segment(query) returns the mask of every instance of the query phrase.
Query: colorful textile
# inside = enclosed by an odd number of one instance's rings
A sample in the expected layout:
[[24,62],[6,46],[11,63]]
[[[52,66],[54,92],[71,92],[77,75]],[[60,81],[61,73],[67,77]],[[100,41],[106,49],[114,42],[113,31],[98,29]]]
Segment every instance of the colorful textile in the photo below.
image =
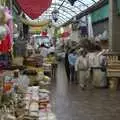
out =
[[4,38],[0,43],[0,53],[6,53],[10,52],[10,51],[12,44],[11,40],[10,31],[9,27],[6,25],[5,25],[7,30],[7,34]]
[[30,18],[35,19],[37,18],[45,11],[50,7],[52,0],[16,0],[18,4],[19,4],[21,8]]
[[0,53],[8,53],[11,48],[10,35],[8,34],[5,38],[5,39],[1,41],[0,46]]

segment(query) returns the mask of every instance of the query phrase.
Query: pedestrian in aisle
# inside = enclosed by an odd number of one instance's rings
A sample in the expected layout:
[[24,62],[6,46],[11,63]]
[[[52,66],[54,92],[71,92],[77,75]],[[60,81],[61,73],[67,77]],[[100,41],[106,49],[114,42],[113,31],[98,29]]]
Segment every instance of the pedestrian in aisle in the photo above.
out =
[[77,59],[75,65],[75,71],[79,72],[78,73],[78,77],[80,86],[82,89],[83,91],[87,85],[88,81],[89,72],[88,68],[89,70],[89,66],[88,63],[89,65],[88,60],[87,53],[84,49],[82,52],[81,50],[81,54]]
[[106,77],[107,79],[106,74],[106,57],[104,55],[104,50],[102,50],[100,45],[98,46],[96,46],[96,50],[94,56],[93,63],[94,61],[93,68],[93,82],[92,83],[94,87],[99,87],[97,88],[102,87],[103,88],[107,86],[107,81]]
[[75,64],[77,59],[77,55],[75,50],[71,50],[71,51],[68,56],[69,65],[70,69],[70,82],[75,82],[76,77],[75,68]]
[[70,70],[69,65],[68,56],[70,48],[69,47],[66,49],[65,56],[65,68],[67,76],[68,82],[70,79]]

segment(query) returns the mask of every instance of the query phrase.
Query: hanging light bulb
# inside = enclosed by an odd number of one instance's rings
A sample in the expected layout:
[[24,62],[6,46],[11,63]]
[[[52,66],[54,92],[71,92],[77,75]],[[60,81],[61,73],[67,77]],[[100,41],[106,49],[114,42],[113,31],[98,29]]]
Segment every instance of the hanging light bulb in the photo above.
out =
[[59,11],[56,9],[52,11],[52,17],[55,22],[57,22],[59,14]]

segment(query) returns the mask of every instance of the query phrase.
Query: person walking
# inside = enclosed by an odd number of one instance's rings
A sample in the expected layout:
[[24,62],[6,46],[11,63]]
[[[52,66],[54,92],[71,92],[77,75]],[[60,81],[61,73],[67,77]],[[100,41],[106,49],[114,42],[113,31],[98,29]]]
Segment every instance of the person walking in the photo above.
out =
[[75,64],[77,59],[77,55],[75,50],[71,50],[70,54],[68,56],[69,65],[70,69],[70,82],[75,82],[76,77],[75,70]]
[[68,58],[69,51],[69,47],[68,47],[65,53],[65,68],[67,76],[68,82],[70,79],[70,71]]
[[86,89],[84,88],[87,87],[88,81],[88,77],[89,73],[88,68],[89,70],[89,65],[88,60],[87,53],[84,49],[82,52],[81,50],[81,54],[77,59],[75,65],[75,71],[79,72],[78,73],[78,77],[80,86],[82,89],[82,90]]

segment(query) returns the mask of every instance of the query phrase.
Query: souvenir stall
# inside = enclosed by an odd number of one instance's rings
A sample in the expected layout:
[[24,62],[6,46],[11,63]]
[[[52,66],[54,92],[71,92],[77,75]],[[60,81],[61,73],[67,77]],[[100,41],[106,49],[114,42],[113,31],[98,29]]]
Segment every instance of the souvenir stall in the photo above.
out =
[[12,16],[8,8],[6,7],[2,7],[1,5],[0,10],[0,65],[4,67],[8,66],[10,64],[11,58],[12,48],[13,40],[12,42],[13,38],[13,27]]
[[[20,18],[23,23],[24,23],[29,25],[30,27],[30,31],[32,34],[34,33],[35,35],[32,35],[33,39],[27,44],[30,44],[31,47],[33,52],[30,55],[26,54],[26,56],[25,56],[23,61],[23,65],[27,66],[27,68],[25,72],[32,74],[36,74],[42,69],[46,74],[46,72],[49,73],[50,77],[54,77],[52,73],[54,73],[52,72],[56,70],[52,68],[56,68],[55,65],[56,67],[56,63],[55,56],[54,55],[48,54],[47,57],[42,57],[40,53],[41,52],[37,52],[35,51],[40,51],[40,48],[36,50],[36,48],[33,43],[36,43],[37,42],[40,46],[42,42],[43,43],[48,47],[51,41],[50,42],[50,37],[48,35],[47,28],[51,23],[52,22],[48,20],[42,21],[36,22],[38,21],[33,21],[25,19],[24,20],[21,16]],[[36,31],[40,34],[35,34],[36,32]]]
[[1,79],[0,87],[1,91],[0,92],[0,119],[3,120],[25,120],[23,119],[32,120],[56,120],[56,116],[54,114],[51,109],[50,94],[49,87],[51,82],[51,78],[47,76],[45,76],[43,71],[39,71],[37,75],[35,76],[34,74],[34,79],[29,76],[26,75],[25,71],[13,70],[15,71],[4,72],[1,74],[0,72],[0,81]]
[[55,55],[50,54],[46,57],[45,58],[40,55],[36,54],[33,55],[28,57],[24,57],[23,64],[23,65],[27,67],[27,68],[24,72],[28,74],[26,75],[37,75],[39,71],[40,72],[41,71],[47,74],[52,78],[56,77],[55,76],[55,72],[57,65],[57,63]]

